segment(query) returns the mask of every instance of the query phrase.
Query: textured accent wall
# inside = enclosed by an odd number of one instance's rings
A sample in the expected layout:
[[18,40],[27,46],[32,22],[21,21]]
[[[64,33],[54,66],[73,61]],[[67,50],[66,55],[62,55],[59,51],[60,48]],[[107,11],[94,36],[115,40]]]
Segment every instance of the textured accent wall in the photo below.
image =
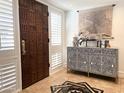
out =
[[91,34],[97,34],[104,33],[108,35],[112,35],[112,21],[113,7],[111,6],[107,6],[103,7],[97,8],[86,10],[80,10],[79,13],[79,28],[80,32],[89,32]]

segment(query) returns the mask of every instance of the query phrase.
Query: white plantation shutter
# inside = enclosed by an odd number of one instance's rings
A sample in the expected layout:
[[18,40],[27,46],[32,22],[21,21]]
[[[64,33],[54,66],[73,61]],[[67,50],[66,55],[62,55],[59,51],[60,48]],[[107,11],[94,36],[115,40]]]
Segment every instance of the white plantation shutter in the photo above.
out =
[[56,53],[52,55],[52,69],[55,69],[61,66],[62,66],[62,60],[61,53]]
[[52,45],[61,45],[61,38],[62,28],[61,24],[62,26],[62,19],[60,14],[55,13],[51,13],[51,41]]
[[15,91],[17,86],[16,77],[16,70],[17,58],[15,54],[14,47],[15,47],[14,40],[14,24],[15,24],[13,20],[14,20],[13,14],[14,16],[13,5],[14,1],[12,0],[0,0],[0,93],[13,93],[14,89]]
[[[8,90],[9,90],[9,91],[15,88],[16,88],[16,65],[14,62],[10,64],[0,65],[0,93]],[[7,92],[5,92],[5,93],[6,93]],[[10,93],[11,93],[11,92],[10,91]]]
[[7,50],[14,49],[14,34],[13,27],[14,29],[13,24],[13,9],[12,4],[13,6],[12,1],[13,0],[0,0],[0,50]]
[[62,17],[62,13],[54,11],[51,11],[50,14],[50,38],[51,38],[50,42],[51,40],[50,45],[50,56],[51,70],[54,70],[63,66],[63,60],[62,53],[63,47],[62,49],[63,45],[62,41],[63,43],[62,38],[62,29],[63,25],[62,24],[63,18]]

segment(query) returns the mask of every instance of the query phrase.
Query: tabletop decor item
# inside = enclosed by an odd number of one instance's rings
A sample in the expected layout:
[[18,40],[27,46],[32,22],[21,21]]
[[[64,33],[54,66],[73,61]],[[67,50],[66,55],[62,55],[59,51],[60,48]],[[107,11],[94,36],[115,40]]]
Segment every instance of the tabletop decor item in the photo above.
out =
[[73,45],[74,47],[78,47],[78,37],[73,37]]

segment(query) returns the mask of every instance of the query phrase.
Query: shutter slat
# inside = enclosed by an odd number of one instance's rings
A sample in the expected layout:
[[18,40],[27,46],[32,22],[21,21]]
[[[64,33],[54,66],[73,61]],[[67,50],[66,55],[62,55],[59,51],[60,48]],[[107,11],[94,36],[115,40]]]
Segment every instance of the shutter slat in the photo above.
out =
[[1,9],[3,10],[0,10],[0,13],[2,13],[5,14],[3,13],[10,15],[14,14],[10,11],[5,9]]
[[9,82],[3,84],[3,87],[7,87],[13,84],[16,84],[16,80],[13,80]]
[[14,28],[13,27],[13,22],[0,21],[0,26],[6,26]]
[[16,67],[14,64],[7,64],[5,65],[1,65],[0,70],[0,71],[4,71],[8,70],[13,69]]
[[13,15],[6,12],[0,12],[0,18],[3,18],[4,17],[8,19],[8,18],[13,19]]
[[16,86],[16,84],[11,85],[13,86],[8,86],[7,88],[7,86],[2,88],[0,91],[1,92],[2,92],[11,88],[15,88]]
[[7,7],[7,6],[12,7],[12,1],[5,0],[1,0],[0,2],[0,6],[3,5]]
[[0,82],[3,78],[4,79],[12,77],[15,77],[16,73],[12,73],[8,74],[4,76],[2,76],[2,79],[1,77]]
[[2,83],[7,83],[12,81],[16,79],[15,75],[14,77],[10,77],[5,79],[2,79]]
[[13,28],[6,29],[2,28],[0,28],[1,33],[0,31],[1,35],[3,33],[10,33],[15,34],[13,32]]
[[10,44],[14,42],[12,41],[4,41],[1,43],[6,44]]
[[13,20],[9,18],[8,19],[6,18],[1,17],[0,20],[1,23],[9,23],[13,24]]
[[11,36],[13,37],[14,34],[9,32],[4,33],[6,32],[0,34],[3,36],[3,35],[8,36],[6,35]]
[[11,46],[7,47],[1,47],[2,49],[0,50],[13,50],[14,48],[14,46],[9,47]]
[[7,11],[12,12],[12,8],[8,7],[10,6],[5,6],[5,4],[1,4],[3,5],[0,5],[0,9],[2,10],[6,10]]
[[2,75],[5,75],[6,74],[15,72],[15,70],[13,69],[11,70],[10,70],[2,72]]

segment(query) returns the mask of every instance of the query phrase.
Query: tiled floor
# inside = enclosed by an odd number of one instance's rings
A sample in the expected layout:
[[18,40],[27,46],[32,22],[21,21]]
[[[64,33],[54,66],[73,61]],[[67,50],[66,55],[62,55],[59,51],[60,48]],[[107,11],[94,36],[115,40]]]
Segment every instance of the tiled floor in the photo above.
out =
[[119,79],[119,80],[118,84],[114,82],[107,80],[99,78],[89,77],[88,77],[85,75],[71,73],[67,73],[67,71],[66,70],[62,70],[58,72],[43,80],[42,80],[35,84],[25,89],[21,92],[19,93],[51,93],[50,90],[50,86],[53,85],[62,84],[63,82],[69,80],[67,81],[82,82],[86,82],[90,84],[91,86],[104,90],[104,93],[124,93],[124,79]]

